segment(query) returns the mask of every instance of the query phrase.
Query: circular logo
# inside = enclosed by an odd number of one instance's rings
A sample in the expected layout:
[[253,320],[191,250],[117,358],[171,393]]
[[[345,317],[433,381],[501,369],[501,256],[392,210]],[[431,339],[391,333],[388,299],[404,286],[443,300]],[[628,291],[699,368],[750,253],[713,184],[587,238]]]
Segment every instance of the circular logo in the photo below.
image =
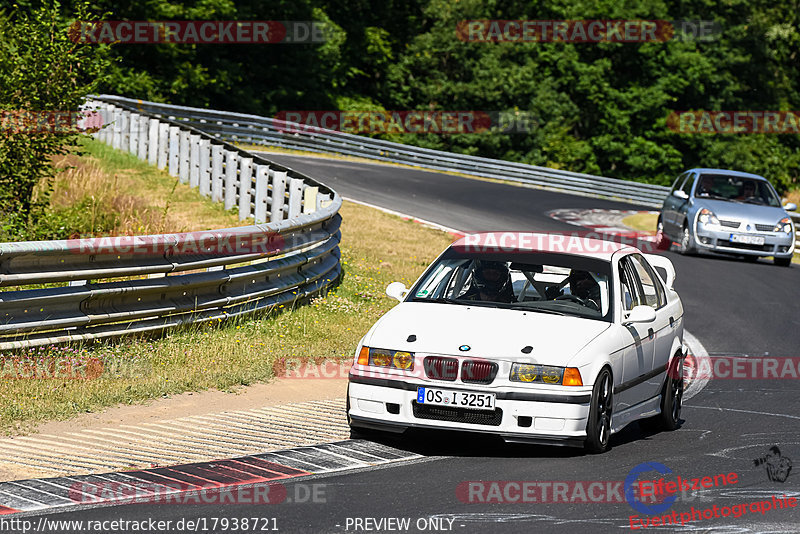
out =
[[656,462],[646,462],[638,465],[631,470],[625,480],[624,487],[625,497],[627,501],[634,509],[643,514],[650,515],[660,514],[670,508],[677,499],[676,494],[665,499],[659,504],[647,505],[637,499],[634,486],[636,485],[640,474],[651,471],[655,471],[661,474],[668,474],[673,472],[663,464]]
[[472,348],[468,345],[461,345],[459,348],[460,351],[465,352],[470,350]]

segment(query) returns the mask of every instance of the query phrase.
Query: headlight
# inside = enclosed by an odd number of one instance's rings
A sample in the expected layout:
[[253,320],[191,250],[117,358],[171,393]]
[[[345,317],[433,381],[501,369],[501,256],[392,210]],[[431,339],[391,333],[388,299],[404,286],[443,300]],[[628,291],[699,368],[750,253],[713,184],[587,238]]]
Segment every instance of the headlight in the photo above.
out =
[[773,230],[775,232],[779,232],[792,233],[792,225],[790,217],[785,217],[778,222],[775,226]]
[[705,208],[704,208],[699,211],[698,219],[702,224],[707,225],[718,225],[720,224],[718,219],[713,212]]
[[358,365],[368,365],[377,367],[392,368],[403,370],[413,370],[414,358],[414,353],[403,351],[396,351],[385,349],[380,349],[363,346],[360,351],[357,361]]
[[537,383],[578,386],[582,385],[582,381],[580,373],[577,368],[568,368],[542,365],[536,364],[514,363],[511,370],[510,379],[512,381],[528,383]]

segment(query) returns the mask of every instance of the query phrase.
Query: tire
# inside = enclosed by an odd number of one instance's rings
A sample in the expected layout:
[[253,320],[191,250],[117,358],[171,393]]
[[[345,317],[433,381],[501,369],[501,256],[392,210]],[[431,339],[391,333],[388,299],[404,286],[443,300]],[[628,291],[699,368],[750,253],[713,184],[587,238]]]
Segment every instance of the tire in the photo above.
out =
[[677,429],[680,425],[680,418],[684,388],[683,365],[683,357],[676,357],[672,359],[675,363],[671,365],[672,369],[667,374],[667,380],[664,386],[664,392],[662,393],[661,410],[659,417],[660,429],[671,431]]
[[611,420],[613,408],[613,382],[609,369],[604,367],[597,376],[593,389],[589,415],[586,428],[587,436],[584,445],[587,452],[595,454],[602,453],[609,449],[611,426]]
[[792,258],[790,257],[774,257],[774,261],[775,265],[783,267],[790,267],[792,262]]
[[690,231],[688,227],[684,225],[683,230],[681,242],[681,253],[685,255],[691,255],[695,254],[696,250],[693,244],[693,239]]
[[639,422],[640,427],[645,430],[650,432],[665,431],[671,431],[677,429],[680,425],[680,418],[684,386],[683,369],[683,358],[678,357],[674,357],[671,364],[671,368],[667,373],[667,378],[663,387],[661,397],[661,413],[656,416],[641,420]]
[[655,239],[655,248],[658,250],[669,250],[671,245],[671,241],[664,233],[663,228],[663,224],[660,217],[657,224],[657,229]]

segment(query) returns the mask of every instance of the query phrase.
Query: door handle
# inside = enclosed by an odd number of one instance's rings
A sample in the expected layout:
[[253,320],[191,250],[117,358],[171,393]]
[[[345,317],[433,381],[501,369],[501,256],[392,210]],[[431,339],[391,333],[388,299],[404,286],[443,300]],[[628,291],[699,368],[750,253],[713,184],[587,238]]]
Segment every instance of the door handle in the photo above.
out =
[[651,340],[654,336],[654,332],[653,328],[649,328],[648,331],[648,338],[651,338]]
[[674,318],[671,316],[670,315],[669,320],[670,327],[674,326]]

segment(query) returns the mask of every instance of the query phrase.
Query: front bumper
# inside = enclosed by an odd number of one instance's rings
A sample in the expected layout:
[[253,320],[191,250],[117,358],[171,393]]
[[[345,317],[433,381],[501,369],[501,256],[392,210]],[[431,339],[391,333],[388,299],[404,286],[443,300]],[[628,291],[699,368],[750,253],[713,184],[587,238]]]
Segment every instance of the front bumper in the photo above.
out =
[[[704,225],[698,222],[695,227],[695,241],[698,249],[713,252],[742,255],[786,257],[792,257],[794,250],[795,235],[782,232],[752,232],[713,225]],[[764,245],[745,244],[732,242],[730,237],[734,235],[745,235],[760,236],[764,238]],[[742,223],[742,227],[746,224]]]
[[[547,391],[528,388],[490,388],[472,384],[432,382],[420,380],[399,380],[355,375],[351,374],[349,384],[350,418],[352,426],[396,432],[402,432],[409,428],[428,428],[487,433],[501,436],[505,441],[565,445],[581,445],[585,438],[592,388],[572,388],[567,392],[562,388]],[[417,387],[433,387],[466,391],[496,393],[496,408],[494,412],[450,407],[434,407],[417,404]]]

